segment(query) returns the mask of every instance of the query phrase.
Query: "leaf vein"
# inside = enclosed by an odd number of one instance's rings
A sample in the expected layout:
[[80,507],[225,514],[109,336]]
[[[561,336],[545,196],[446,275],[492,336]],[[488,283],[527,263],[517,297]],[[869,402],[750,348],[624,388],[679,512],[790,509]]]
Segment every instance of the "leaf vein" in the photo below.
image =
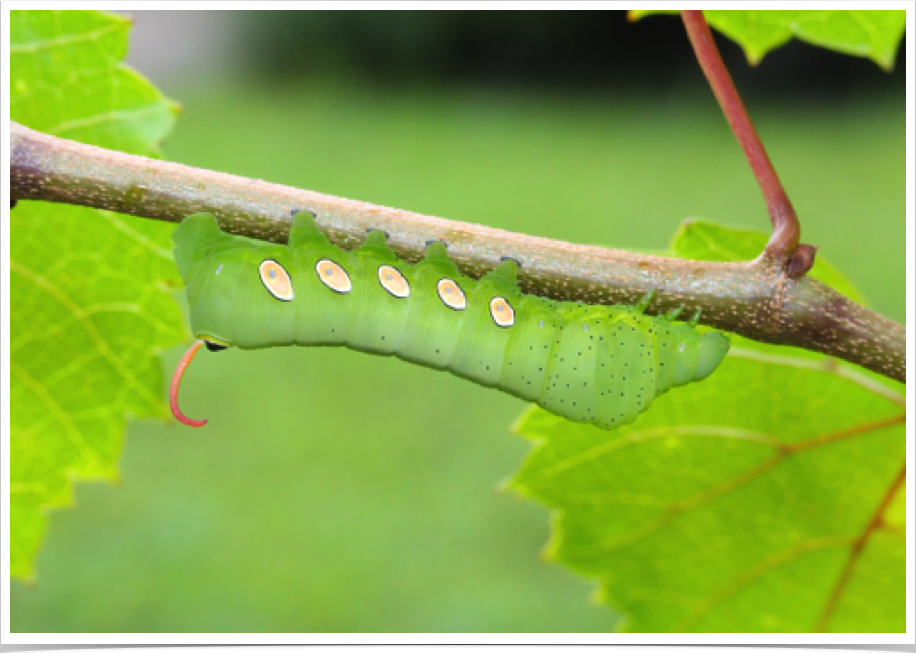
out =
[[751,349],[739,347],[732,347],[728,355],[757,361],[770,364],[830,373],[855,383],[877,395],[902,406],[906,405],[905,396],[878,382],[846,365],[838,363],[835,359],[827,358],[820,360],[813,360],[760,352]]
[[877,508],[859,536],[851,542],[851,549],[846,563],[841,571],[815,628],[815,632],[824,632],[829,624],[839,602],[843,592],[847,586],[856,565],[871,535],[883,525],[883,517],[894,496],[904,482],[906,474],[906,467],[905,462],[891,485],[882,497]]
[[713,501],[724,495],[741,487],[761,476],[794,454],[895,425],[904,420],[904,416],[895,416],[889,419],[862,425],[810,439],[791,445],[778,444],[779,448],[775,454],[763,462],[747,471],[688,498],[670,503],[662,514],[648,520],[625,534],[606,539],[594,544],[577,548],[578,553],[586,557],[594,557],[633,544],[668,524],[686,512]]
[[116,23],[87,32],[65,35],[38,41],[10,44],[10,54],[18,54],[35,53],[40,51],[57,47],[63,47],[86,41],[96,40],[101,37],[109,33],[121,30],[127,29],[126,23]]
[[63,121],[45,130],[45,133],[59,136],[75,129],[94,127],[107,123],[138,118],[157,113],[161,109],[161,105],[153,103],[136,109],[124,110],[116,110],[97,114],[87,117]]
[[158,412],[159,401],[136,377],[132,372],[113,352],[105,339],[85,313],[83,309],[78,306],[58,288],[48,280],[39,274],[13,261],[10,265],[11,271],[30,281],[53,298],[71,314],[81,325],[104,357],[127,384],[131,386],[148,404],[154,413]]
[[10,365],[13,373],[38,399],[56,419],[63,429],[71,443],[78,451],[83,458],[96,465],[102,465],[101,456],[84,438],[68,414],[47,391],[43,384],[34,378],[15,362],[11,360]]
[[831,548],[847,546],[853,543],[853,538],[835,536],[804,540],[771,555],[747,571],[739,575],[726,585],[704,599],[692,610],[671,628],[670,632],[682,632],[695,623],[713,608],[768,572],[778,567],[793,561],[803,555]]
[[690,425],[678,427],[665,427],[640,431],[631,431],[624,435],[586,450],[577,455],[547,466],[538,477],[543,480],[553,477],[630,445],[670,437],[716,437],[743,440],[773,447],[781,447],[782,443],[767,434],[748,430],[716,426],[698,425]]
[[113,227],[156,255],[169,261],[172,261],[172,252],[169,250],[160,246],[154,241],[130,226],[122,219],[107,211],[98,211],[99,215],[104,219],[110,223]]

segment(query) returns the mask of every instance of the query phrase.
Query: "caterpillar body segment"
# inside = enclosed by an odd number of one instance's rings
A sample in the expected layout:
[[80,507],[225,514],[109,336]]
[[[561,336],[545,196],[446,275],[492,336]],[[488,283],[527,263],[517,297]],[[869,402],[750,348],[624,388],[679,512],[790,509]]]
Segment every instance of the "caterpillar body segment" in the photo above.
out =
[[426,258],[413,265],[400,260],[387,246],[385,232],[372,229],[361,246],[349,252],[332,245],[316,227],[313,215],[305,211],[295,214],[287,247],[224,234],[210,213],[188,216],[174,232],[175,261],[186,284],[192,331],[211,348],[234,346],[244,349],[294,345],[336,345],[382,355],[394,355],[408,361],[452,373],[488,387],[495,387],[572,420],[610,429],[634,420],[660,394],[673,387],[704,378],[716,368],[729,349],[729,339],[718,332],[697,333],[694,320],[675,323],[677,313],[655,318],[644,314],[654,294],[631,306],[606,306],[557,301],[521,293],[517,285],[518,263],[507,257],[494,270],[477,281],[460,274],[441,242],[428,243]]

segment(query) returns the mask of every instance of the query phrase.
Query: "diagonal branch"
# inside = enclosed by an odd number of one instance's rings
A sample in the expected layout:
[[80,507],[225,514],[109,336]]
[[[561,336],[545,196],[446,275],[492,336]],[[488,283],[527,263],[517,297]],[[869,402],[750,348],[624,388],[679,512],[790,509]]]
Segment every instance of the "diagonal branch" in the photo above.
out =
[[906,351],[904,327],[853,302],[832,289],[805,276],[796,280],[787,276],[785,263],[768,256],[740,263],[688,261],[554,241],[466,223],[457,222],[265,182],[107,150],[45,135],[11,122],[11,199],[68,203],[172,222],[199,211],[212,212],[226,231],[259,239],[285,243],[292,209],[307,209],[316,213],[318,225],[336,245],[351,249],[362,242],[369,227],[387,231],[393,251],[410,262],[423,258],[428,240],[448,242],[450,256],[465,274],[476,277],[493,269],[505,255],[522,263],[519,281],[522,291],[561,300],[575,300],[594,304],[631,303],[652,289],[658,289],[658,298],[648,312],[662,313],[685,305],[689,312],[702,307],[703,323],[764,342],[802,347],[841,358],[900,381],[905,381]]

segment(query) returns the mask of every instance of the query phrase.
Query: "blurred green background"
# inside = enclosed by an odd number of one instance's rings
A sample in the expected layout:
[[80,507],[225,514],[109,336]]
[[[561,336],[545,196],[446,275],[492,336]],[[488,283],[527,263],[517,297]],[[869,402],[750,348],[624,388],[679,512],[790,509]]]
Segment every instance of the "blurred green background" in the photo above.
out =
[[[184,380],[182,404],[188,416],[211,418],[200,431],[147,421],[128,427],[118,486],[79,484],[76,509],[54,513],[38,563],[38,585],[12,587],[12,631],[232,632],[389,631],[608,631],[618,622],[615,613],[589,602],[591,584],[538,558],[549,529],[548,511],[497,490],[522,460],[529,445],[507,431],[525,403],[444,374],[342,349],[289,349],[200,355]],[[619,11],[577,18],[506,13],[466,15],[296,13],[134,12],[136,33],[130,61],[184,107],[165,149],[170,160],[439,216],[570,241],[640,249],[664,249],[681,220],[694,216],[765,230],[769,227],[762,199],[738,147],[692,59],[677,19],[653,18],[629,26]],[[730,44],[723,42],[726,58],[802,221],[804,238],[851,277],[878,310],[901,322],[905,315],[905,109],[902,60],[893,76],[866,62],[797,44],[771,55],[753,72]],[[164,355],[164,376],[168,378],[183,349]]]

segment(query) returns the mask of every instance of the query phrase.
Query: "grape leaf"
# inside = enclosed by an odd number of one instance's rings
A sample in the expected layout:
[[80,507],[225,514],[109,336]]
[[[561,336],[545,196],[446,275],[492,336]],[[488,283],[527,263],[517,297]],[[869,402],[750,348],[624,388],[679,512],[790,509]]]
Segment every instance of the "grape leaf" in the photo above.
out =
[[[11,456],[11,574],[26,581],[34,577],[34,559],[47,525],[47,510],[70,504],[73,480],[115,479],[126,417],[166,417],[159,352],[187,338],[182,316],[168,289],[180,283],[172,261],[169,240],[172,226],[84,208],[21,201],[10,213],[11,251]],[[174,122],[175,107],[138,74],[119,63],[125,54],[130,23],[126,18],[94,11],[11,11],[11,119],[36,130],[100,146],[151,156]]]
[[[547,556],[599,581],[599,599],[628,615],[626,629],[641,632],[905,632],[905,407],[900,385],[816,353],[766,345],[733,336],[732,352],[710,379],[668,392],[634,423],[611,432],[569,422],[535,407],[524,414],[514,428],[536,444],[511,485],[518,493],[548,505],[556,517]],[[681,229],[674,243],[675,254],[688,258],[706,250],[712,260],[743,260],[749,233],[718,228],[716,250],[710,249],[703,229]]]
[[[802,41],[847,54],[871,59],[886,70],[892,69],[896,53],[905,29],[906,11],[899,10],[705,10],[704,15],[710,25],[742,46],[750,63],[755,65],[770,51],[786,43],[794,36]],[[652,14],[677,14],[677,11],[640,11],[630,11],[631,21]]]

